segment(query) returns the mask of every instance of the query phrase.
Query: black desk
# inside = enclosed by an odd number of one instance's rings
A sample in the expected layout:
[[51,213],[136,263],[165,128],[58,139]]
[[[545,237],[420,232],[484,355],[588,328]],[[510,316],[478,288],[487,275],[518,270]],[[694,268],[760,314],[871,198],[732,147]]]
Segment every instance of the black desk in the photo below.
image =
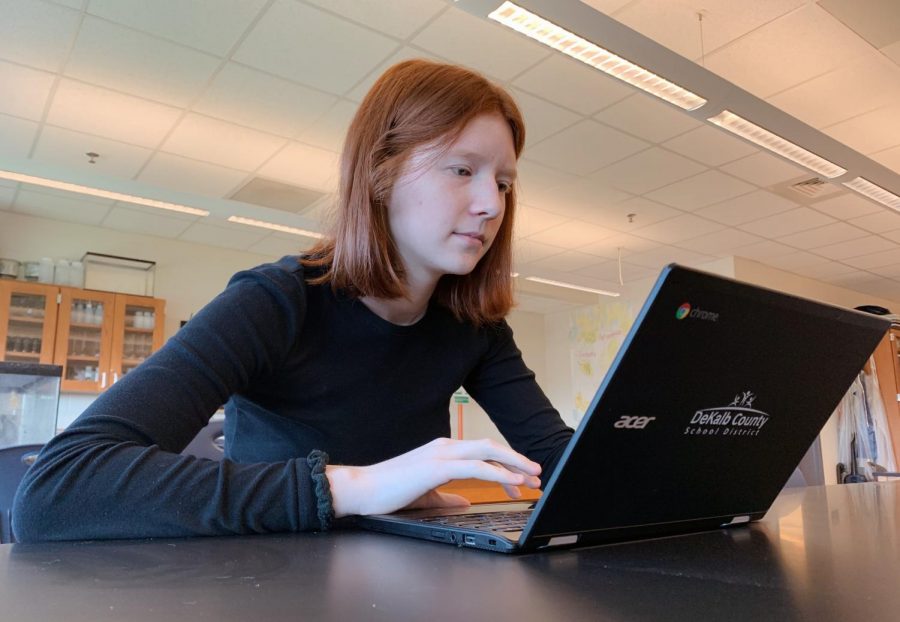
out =
[[390,536],[356,532],[178,540],[103,542],[0,546],[0,621],[27,620],[69,622],[115,620],[158,622],[169,620],[213,621],[248,620],[455,620],[763,620],[900,620],[900,483],[873,483],[789,490],[782,494],[764,521],[749,527],[603,547],[513,557]]

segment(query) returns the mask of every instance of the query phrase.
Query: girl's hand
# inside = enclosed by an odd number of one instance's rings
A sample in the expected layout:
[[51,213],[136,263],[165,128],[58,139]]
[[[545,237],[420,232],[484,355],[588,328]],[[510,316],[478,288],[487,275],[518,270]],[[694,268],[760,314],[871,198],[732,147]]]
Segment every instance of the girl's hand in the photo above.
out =
[[435,488],[452,480],[470,478],[500,483],[511,497],[520,498],[521,494],[517,487],[522,485],[537,489],[540,485],[540,466],[509,448],[492,440],[462,441],[440,438],[411,451],[386,461],[366,467],[326,466],[326,473],[331,487],[335,516],[381,514],[409,507],[415,508],[465,506],[470,503],[461,496],[438,492]]

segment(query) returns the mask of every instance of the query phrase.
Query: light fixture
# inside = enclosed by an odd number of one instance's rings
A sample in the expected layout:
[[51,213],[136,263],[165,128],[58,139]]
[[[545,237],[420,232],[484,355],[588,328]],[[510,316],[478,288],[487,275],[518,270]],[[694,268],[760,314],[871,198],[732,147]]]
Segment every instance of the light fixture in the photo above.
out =
[[828,178],[835,178],[847,172],[844,168],[809,151],[725,109],[719,114],[708,119],[708,121],[732,133],[771,151],[807,168]]
[[706,103],[706,99],[619,56],[511,2],[507,1],[488,15],[490,19],[519,32],[592,67],[679,107],[689,111],[696,110]]
[[866,197],[882,204],[900,213],[900,196],[897,195],[861,177],[857,177],[849,181],[842,184]]
[[525,280],[560,287],[577,290],[613,297],[619,297],[621,293],[591,288],[558,281],[529,276],[530,277],[525,277]]
[[325,236],[320,233],[284,225],[237,216],[230,216],[227,220],[231,222],[243,224],[297,235],[319,239]]
[[0,170],[0,178],[45,187],[81,194],[141,205],[155,208],[179,212],[199,216],[209,216],[209,211],[178,204],[122,193],[105,190],[98,188],[65,182],[48,178],[29,175],[4,170]]

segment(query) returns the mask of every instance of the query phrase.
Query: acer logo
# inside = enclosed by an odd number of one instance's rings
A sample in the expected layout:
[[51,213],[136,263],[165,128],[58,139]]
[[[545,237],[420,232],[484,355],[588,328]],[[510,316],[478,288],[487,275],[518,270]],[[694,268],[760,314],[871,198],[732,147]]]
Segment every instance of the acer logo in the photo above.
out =
[[622,416],[614,425],[615,428],[635,429],[644,429],[652,421],[656,419],[656,417],[639,416]]

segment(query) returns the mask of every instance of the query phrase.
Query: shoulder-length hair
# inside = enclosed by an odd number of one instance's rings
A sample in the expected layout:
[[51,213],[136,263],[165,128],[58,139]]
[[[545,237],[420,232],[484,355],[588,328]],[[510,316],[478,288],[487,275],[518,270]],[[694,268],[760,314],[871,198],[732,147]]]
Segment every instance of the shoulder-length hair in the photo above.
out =
[[[522,116],[512,97],[503,89],[476,72],[459,66],[411,59],[392,66],[374,84],[362,102],[349,127],[341,158],[338,202],[332,235],[319,243],[301,260],[305,265],[322,269],[320,275],[309,280],[316,284],[328,283],[352,296],[396,298],[406,295],[403,264],[391,237],[387,210],[392,190],[404,164],[416,148],[425,145],[449,147],[470,120],[482,113],[497,113],[506,120],[512,132],[515,155],[519,157],[524,146],[525,130]],[[478,326],[499,321],[507,315],[513,304],[511,267],[513,230],[516,195],[514,187],[506,196],[505,213],[493,244],[471,273],[464,275],[445,275],[439,281],[434,296],[437,302],[450,309],[457,319],[470,322]]]

